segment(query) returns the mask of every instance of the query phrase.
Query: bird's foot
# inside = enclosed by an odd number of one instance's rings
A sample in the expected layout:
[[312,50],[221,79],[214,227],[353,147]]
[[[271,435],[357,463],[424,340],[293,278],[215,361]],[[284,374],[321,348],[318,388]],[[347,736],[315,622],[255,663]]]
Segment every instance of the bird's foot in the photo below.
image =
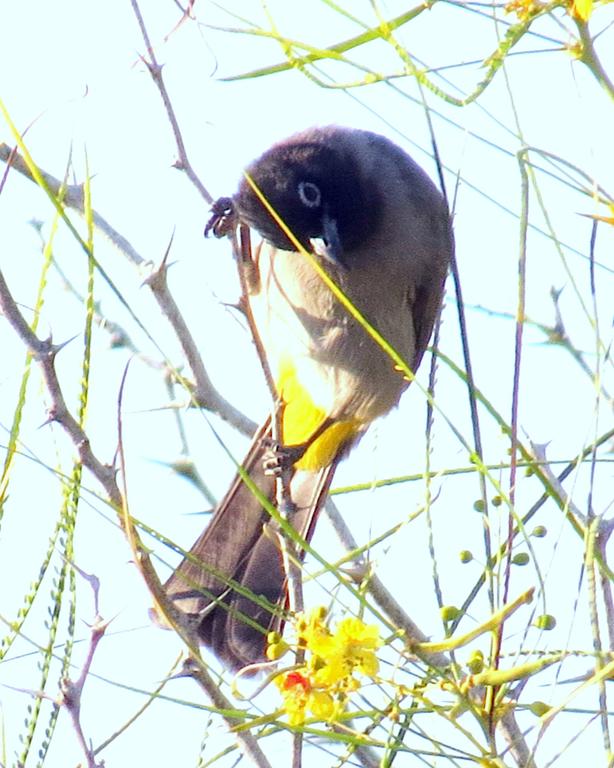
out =
[[300,460],[304,454],[306,449],[304,445],[285,446],[271,440],[268,444],[263,459],[263,465],[265,474],[271,476],[279,477],[285,472],[291,470],[296,462]]

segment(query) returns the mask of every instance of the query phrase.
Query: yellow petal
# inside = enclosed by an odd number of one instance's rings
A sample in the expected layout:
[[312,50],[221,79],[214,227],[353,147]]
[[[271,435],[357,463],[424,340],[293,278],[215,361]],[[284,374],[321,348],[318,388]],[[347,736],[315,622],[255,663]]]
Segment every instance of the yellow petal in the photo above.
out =
[[328,693],[321,691],[314,691],[309,697],[308,706],[312,714],[319,719],[330,720],[333,718],[335,709],[333,698]]
[[585,22],[587,22],[592,12],[593,0],[573,0],[572,11],[573,15],[577,18]]

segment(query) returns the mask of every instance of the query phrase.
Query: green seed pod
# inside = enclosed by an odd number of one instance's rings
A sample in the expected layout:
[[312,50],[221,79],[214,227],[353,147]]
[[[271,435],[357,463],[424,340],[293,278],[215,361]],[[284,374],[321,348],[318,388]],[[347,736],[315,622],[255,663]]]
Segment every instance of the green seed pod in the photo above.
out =
[[466,665],[471,674],[477,674],[484,669],[484,656],[481,650],[475,650],[470,656],[468,660]]
[[540,717],[546,714],[550,711],[551,707],[542,701],[534,701],[528,707],[531,712],[538,717]]
[[538,628],[545,631],[551,630],[555,628],[557,623],[555,617],[549,614],[542,614],[535,619],[534,625]]
[[442,606],[440,610],[440,615],[444,622],[448,622],[453,621],[460,615],[460,611],[457,607],[452,605]]
[[512,559],[512,563],[519,566],[523,566],[528,564],[530,560],[529,554],[522,552],[516,554]]

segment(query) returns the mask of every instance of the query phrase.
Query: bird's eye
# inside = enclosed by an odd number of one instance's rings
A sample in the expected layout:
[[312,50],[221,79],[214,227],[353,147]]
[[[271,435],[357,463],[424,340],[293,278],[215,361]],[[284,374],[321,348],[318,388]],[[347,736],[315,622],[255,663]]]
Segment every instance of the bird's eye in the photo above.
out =
[[314,182],[300,182],[298,185],[298,193],[301,201],[307,208],[314,208],[319,206],[321,202],[321,193],[319,188]]

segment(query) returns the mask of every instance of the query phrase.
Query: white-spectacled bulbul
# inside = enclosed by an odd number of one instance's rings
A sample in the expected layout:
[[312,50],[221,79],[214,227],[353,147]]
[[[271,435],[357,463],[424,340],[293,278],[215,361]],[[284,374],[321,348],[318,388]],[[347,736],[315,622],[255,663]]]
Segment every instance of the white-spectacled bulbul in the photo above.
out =
[[[333,126],[308,129],[274,145],[246,169],[253,186],[244,178],[231,202],[240,220],[263,237],[252,256],[257,278],[247,298],[278,394],[282,444],[294,458],[289,489],[295,509],[288,520],[306,541],[311,537],[338,462],[363,435],[373,420],[395,407],[408,382],[390,358],[345,309],[284,232],[252,187],[257,188],[303,247],[316,255],[330,276],[372,326],[416,372],[427,345],[442,301],[444,283],[453,248],[453,237],[447,203],[426,174],[405,152],[383,136],[360,130]],[[197,629],[199,637],[231,668],[263,660],[268,630],[280,624],[287,590],[279,543],[269,514],[238,475],[205,529],[165,585],[166,592]],[[265,496],[275,504],[275,478],[264,469],[271,441],[270,418],[256,434],[242,467]]]

